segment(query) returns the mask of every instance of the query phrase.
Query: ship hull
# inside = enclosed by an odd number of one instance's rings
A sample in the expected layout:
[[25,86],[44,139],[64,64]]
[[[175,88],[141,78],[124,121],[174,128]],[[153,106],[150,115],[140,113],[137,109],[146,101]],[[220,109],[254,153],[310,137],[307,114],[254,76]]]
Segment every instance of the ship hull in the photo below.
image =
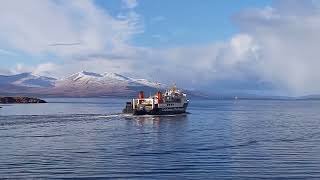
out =
[[177,111],[179,110],[168,111],[156,110],[151,111],[139,110],[134,110],[133,113],[133,115],[167,115],[182,114],[187,112],[184,109],[183,111],[181,110]]
[[146,109],[136,110],[136,109],[132,111],[133,115],[168,115],[181,114],[186,113],[186,110],[188,105],[187,103],[182,107],[165,108],[156,108],[149,111],[145,110]]

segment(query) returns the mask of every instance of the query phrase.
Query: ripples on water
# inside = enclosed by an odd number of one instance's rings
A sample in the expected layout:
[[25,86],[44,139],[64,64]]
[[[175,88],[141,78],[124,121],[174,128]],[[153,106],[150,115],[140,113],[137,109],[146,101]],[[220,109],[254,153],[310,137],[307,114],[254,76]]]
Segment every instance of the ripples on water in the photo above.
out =
[[117,113],[123,104],[123,100],[85,100],[79,101],[74,99],[67,102],[51,100],[55,103],[34,106],[22,105],[6,106],[0,110],[0,178],[87,178],[160,179],[226,179],[286,178],[291,179],[320,178],[320,101],[192,101],[189,114],[174,116],[148,116],[136,117]]

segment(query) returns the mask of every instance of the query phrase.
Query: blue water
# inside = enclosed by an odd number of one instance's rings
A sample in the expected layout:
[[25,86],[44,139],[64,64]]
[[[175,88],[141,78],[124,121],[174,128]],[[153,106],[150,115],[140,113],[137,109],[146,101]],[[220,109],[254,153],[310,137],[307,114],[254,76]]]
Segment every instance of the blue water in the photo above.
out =
[[221,101],[207,101],[191,100],[189,114],[174,116],[149,116],[137,117],[119,114],[124,105],[125,99],[46,99],[51,103],[45,104],[7,105],[0,109],[0,178],[21,178],[25,179],[42,178],[57,178],[146,179],[257,179],[261,178],[272,179],[320,179],[320,101],[259,101],[255,100]]

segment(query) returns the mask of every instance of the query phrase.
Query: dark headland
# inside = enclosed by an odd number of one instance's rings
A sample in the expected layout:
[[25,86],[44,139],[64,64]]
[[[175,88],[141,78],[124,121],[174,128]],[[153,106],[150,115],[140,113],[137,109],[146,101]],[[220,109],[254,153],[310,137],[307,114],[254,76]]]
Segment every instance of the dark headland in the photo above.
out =
[[36,103],[47,103],[47,102],[41,99],[32,97],[23,97],[19,96],[13,97],[1,97],[0,95],[0,103],[3,104],[19,104]]

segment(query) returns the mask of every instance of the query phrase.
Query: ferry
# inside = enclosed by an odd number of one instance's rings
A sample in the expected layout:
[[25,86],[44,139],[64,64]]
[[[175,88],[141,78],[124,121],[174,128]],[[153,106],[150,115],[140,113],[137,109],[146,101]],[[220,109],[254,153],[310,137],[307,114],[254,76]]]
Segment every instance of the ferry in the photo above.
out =
[[188,98],[187,100],[187,95],[180,90],[175,87],[177,86],[174,86],[174,87],[168,90],[166,90],[163,94],[160,90],[154,95],[147,98],[144,97],[144,92],[142,91],[139,92],[138,97],[129,102],[127,102],[125,108],[123,109],[123,113],[131,114],[136,115],[162,115],[179,114],[186,113],[186,112],[189,102]]

